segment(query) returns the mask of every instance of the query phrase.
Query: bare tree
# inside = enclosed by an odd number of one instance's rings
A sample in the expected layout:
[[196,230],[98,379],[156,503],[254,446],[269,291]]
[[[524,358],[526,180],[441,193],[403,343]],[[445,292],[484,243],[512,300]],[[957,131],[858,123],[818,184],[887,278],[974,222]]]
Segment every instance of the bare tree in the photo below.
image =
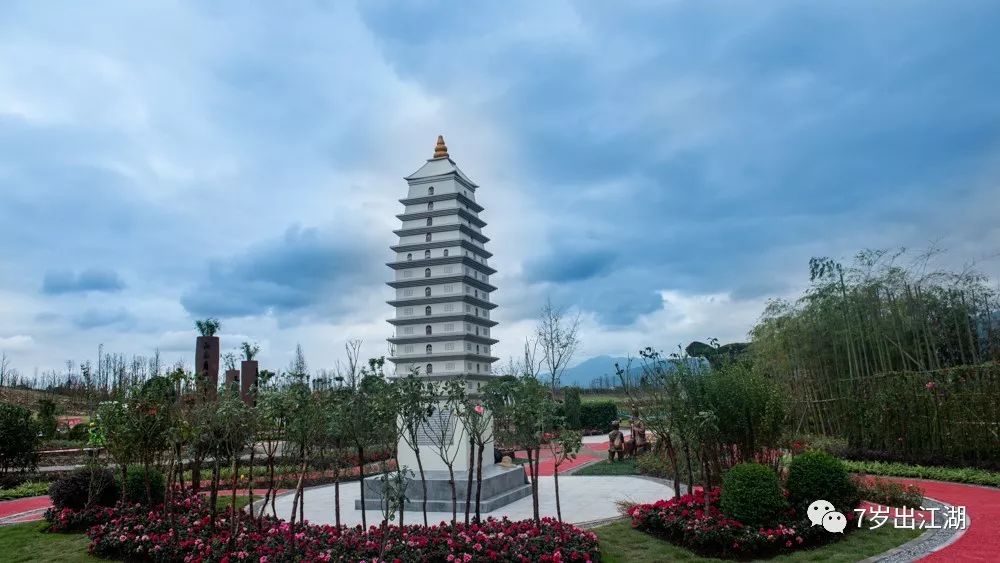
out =
[[541,370],[543,359],[538,356],[539,339],[531,337],[526,337],[521,357],[516,359],[513,357],[509,357],[504,371],[505,375],[521,376],[528,375],[537,378]]
[[359,339],[350,339],[345,343],[346,361],[346,372],[344,375],[347,382],[352,388],[356,386],[358,376],[362,367],[359,360],[360,356],[360,352],[363,340]]
[[8,356],[5,351],[4,353],[0,353],[0,387],[1,387],[8,383],[7,379],[11,369]]
[[544,366],[548,369],[551,391],[554,396],[561,377],[579,345],[578,331],[580,319],[579,314],[572,318],[567,318],[563,309],[553,306],[551,300],[547,300],[541,312],[541,316],[536,331],[538,344],[542,349]]

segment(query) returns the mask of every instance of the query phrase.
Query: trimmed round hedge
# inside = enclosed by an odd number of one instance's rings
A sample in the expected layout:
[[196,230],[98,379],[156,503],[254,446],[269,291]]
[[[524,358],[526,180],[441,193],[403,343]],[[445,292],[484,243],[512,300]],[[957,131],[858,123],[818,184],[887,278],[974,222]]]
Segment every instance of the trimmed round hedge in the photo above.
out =
[[90,496],[91,487],[94,486],[94,501],[97,505],[109,507],[114,506],[120,497],[120,489],[111,470],[103,469],[92,471],[88,469],[81,469],[53,482],[49,488],[49,495],[55,507],[59,509],[69,508],[75,510],[81,510],[85,508]]
[[827,500],[841,511],[850,510],[857,506],[859,499],[857,488],[851,480],[843,463],[838,459],[825,452],[819,451],[809,451],[794,457],[789,467],[788,476],[786,485],[792,502],[802,514],[807,506],[818,499]]
[[163,473],[158,470],[151,468],[148,473],[152,502],[147,498],[146,487],[146,480],[144,476],[144,471],[142,467],[133,466],[128,469],[125,482],[123,488],[123,495],[126,501],[146,505],[157,504],[163,501],[165,492],[165,486]]
[[748,525],[755,526],[768,526],[778,521],[780,514],[788,508],[788,504],[784,497],[777,475],[768,467],[755,463],[744,463],[732,467],[726,474],[723,481],[720,504],[722,511],[728,516]]

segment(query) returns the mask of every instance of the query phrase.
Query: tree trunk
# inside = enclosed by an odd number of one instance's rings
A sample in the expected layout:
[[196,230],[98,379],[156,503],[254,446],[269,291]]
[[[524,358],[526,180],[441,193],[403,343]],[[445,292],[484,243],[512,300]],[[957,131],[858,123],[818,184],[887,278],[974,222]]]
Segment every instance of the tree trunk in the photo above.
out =
[[201,461],[196,453],[190,463],[192,474],[192,478],[191,483],[193,492],[197,494],[200,490],[201,476]]
[[217,514],[218,484],[219,476],[219,456],[217,452],[213,459],[212,477],[210,485],[210,503],[211,517],[213,524],[216,520]]
[[250,523],[251,527],[255,527],[255,520],[253,517],[253,498],[255,481],[254,474],[254,460],[256,445],[252,441],[251,445],[251,449],[249,461],[249,472],[247,497],[250,516]]
[[277,518],[276,508],[275,504],[276,498],[276,488],[277,484],[276,479],[276,469],[275,467],[276,461],[273,455],[269,458],[269,484],[271,495],[270,501],[273,517]]
[[237,509],[236,503],[237,499],[237,492],[239,476],[238,467],[239,453],[234,453],[231,467],[232,471],[231,485],[230,524],[230,539],[229,543],[231,551],[235,546],[235,541],[237,534],[237,529],[241,511]]
[[299,493],[299,520],[300,524],[304,523],[304,478],[308,469],[308,458],[303,457],[299,480],[297,486]]
[[335,463],[334,475],[335,481],[335,520],[336,526],[339,530],[341,526],[341,514],[340,491],[340,474],[339,459]]
[[[417,446],[413,448],[415,455],[421,480],[422,494],[422,509],[424,526],[428,526],[427,511],[427,487],[426,480],[419,449]],[[414,440],[414,444],[416,444],[416,440]]]
[[476,490],[475,513],[475,519],[476,523],[481,523],[481,517],[480,510],[481,502],[482,480],[483,459],[485,443],[478,443],[478,449],[476,469]]
[[558,463],[556,463],[554,458],[554,466],[553,471],[555,494],[556,505],[557,513],[557,518],[560,523],[562,522],[560,499],[559,483],[558,478]]
[[538,461],[534,456],[534,450],[530,448],[526,449],[528,459],[529,471],[531,478],[531,488],[532,498],[533,518],[537,524],[540,519],[539,515],[538,486],[537,472],[536,468]]
[[358,462],[361,504],[362,520],[362,526],[364,530],[367,530],[366,510],[365,506],[364,485],[364,452],[363,447],[357,447],[358,457]]
[[473,474],[475,462],[475,444],[474,439],[470,434],[469,447],[469,454],[467,476],[467,481],[465,507],[465,523],[467,526],[470,522],[471,502],[473,482]]
[[683,445],[685,453],[686,461],[686,467],[688,479],[688,493],[694,493],[693,489],[695,482],[694,478],[692,461],[691,456],[691,450],[689,445],[686,441]]
[[536,462],[533,471],[534,471],[533,478],[535,493],[533,504],[533,510],[536,522],[540,522],[540,510],[539,506],[540,502],[539,479],[540,463],[540,454],[541,448],[540,445],[535,448],[535,456]]
[[449,478],[449,482],[451,490],[452,502],[452,529],[454,529],[457,523],[457,490],[454,475],[453,465],[448,463]]
[[154,505],[154,499],[152,498],[151,485],[149,475],[149,462],[145,461],[143,464],[143,478],[147,504],[151,509]]

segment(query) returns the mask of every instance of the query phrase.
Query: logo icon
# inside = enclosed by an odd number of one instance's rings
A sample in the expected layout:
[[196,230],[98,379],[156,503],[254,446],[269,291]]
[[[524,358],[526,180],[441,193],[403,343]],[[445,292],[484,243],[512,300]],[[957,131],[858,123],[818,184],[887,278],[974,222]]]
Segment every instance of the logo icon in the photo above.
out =
[[842,533],[846,527],[847,523],[845,515],[836,511],[827,512],[823,517],[822,524],[825,530],[832,533]]
[[844,514],[834,510],[834,506],[828,501],[820,499],[811,503],[807,510],[807,516],[813,526],[822,525],[825,530],[832,533],[843,533],[847,524],[847,520]]
[[813,526],[822,525],[824,515],[834,511],[834,506],[828,501],[820,499],[811,503],[807,510],[807,516]]

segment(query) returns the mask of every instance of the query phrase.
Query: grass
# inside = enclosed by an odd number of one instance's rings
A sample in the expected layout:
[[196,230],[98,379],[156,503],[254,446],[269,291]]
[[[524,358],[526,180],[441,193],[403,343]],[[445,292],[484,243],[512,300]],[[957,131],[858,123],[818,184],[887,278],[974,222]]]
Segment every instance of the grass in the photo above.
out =
[[843,461],[849,471],[874,475],[894,476],[914,478],[919,478],[1000,487],[1000,472],[971,468],[954,468],[914,465],[891,462],[863,461]]
[[[720,562],[725,560],[701,557],[692,552],[632,528],[629,522],[622,521],[593,529],[600,541],[602,563],[648,563],[674,561]],[[841,540],[814,549],[804,550],[771,558],[767,561],[813,561],[854,562],[885,552],[920,535],[922,530],[897,529],[886,525],[875,530],[861,529],[848,534]]]
[[87,554],[88,538],[82,533],[67,534],[47,533],[42,531],[46,526],[46,522],[33,522],[0,527],[0,553],[2,553],[2,560],[8,563],[15,563],[45,561],[74,562],[87,562],[92,563],[100,560]]
[[[229,507],[231,503],[231,493],[224,494],[221,490],[216,500],[216,506],[221,510]],[[236,499],[236,508],[241,509],[247,506],[249,503],[248,496],[244,493],[240,493]],[[259,495],[255,495],[252,500],[257,500],[261,498]]]
[[630,459],[623,461],[617,461],[612,463],[607,460],[603,460],[583,467],[573,474],[577,476],[599,476],[608,475],[612,476],[635,475],[639,473],[634,459]]
[[6,489],[0,489],[0,501],[11,500],[48,494],[48,491],[50,483],[44,482],[31,482],[29,481],[12,488]]

